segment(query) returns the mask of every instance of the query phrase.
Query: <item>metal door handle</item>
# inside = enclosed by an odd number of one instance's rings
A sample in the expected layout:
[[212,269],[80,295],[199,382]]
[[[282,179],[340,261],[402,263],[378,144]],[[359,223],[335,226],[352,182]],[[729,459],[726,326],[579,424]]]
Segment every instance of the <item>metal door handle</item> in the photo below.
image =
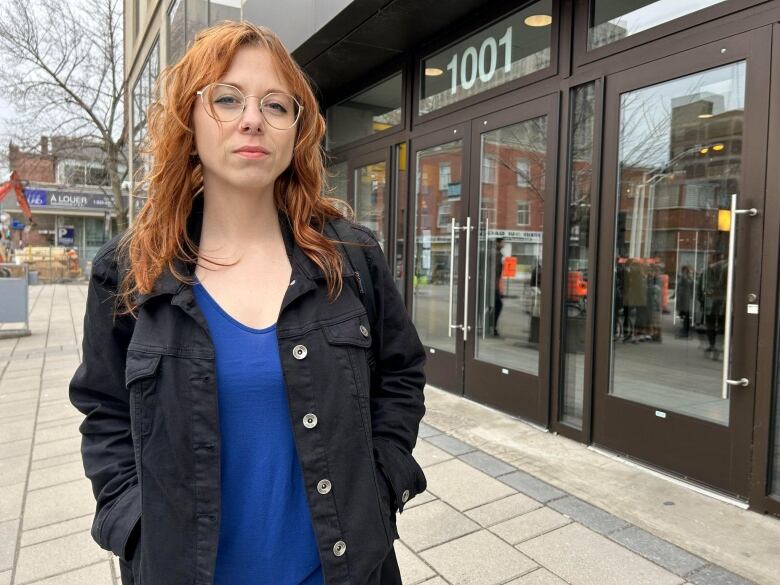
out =
[[469,279],[470,235],[472,227],[471,225],[470,216],[467,216],[465,230],[466,230],[465,261],[465,271],[463,280],[464,282],[464,307],[463,326],[462,324],[464,342],[467,338],[468,326],[468,297],[469,285],[468,281]]
[[460,327],[452,323],[453,289],[454,285],[454,260],[455,240],[456,222],[454,216],[451,220],[451,235],[450,258],[449,292],[448,333],[448,337],[452,338],[452,329]]
[[756,208],[744,209],[737,209],[737,195],[732,193],[731,198],[728,255],[724,336],[724,345],[722,379],[722,399],[728,399],[730,386],[740,386],[745,387],[749,385],[749,381],[746,377],[738,380],[729,379],[731,351],[731,341],[733,305],[733,292],[735,253],[736,220],[738,215],[756,216],[758,212]]
[[485,217],[485,248],[484,263],[483,286],[483,296],[482,300],[483,304],[483,319],[482,323],[483,341],[486,337],[488,305],[487,294],[488,275],[489,271],[488,263],[489,255],[489,240],[488,236],[489,226],[489,217]]

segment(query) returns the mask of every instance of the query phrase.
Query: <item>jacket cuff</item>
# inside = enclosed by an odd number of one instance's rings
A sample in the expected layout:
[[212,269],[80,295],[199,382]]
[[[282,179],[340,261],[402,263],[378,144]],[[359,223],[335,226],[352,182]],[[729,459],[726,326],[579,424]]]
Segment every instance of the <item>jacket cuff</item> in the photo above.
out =
[[374,437],[374,454],[377,465],[388,481],[394,501],[389,503],[401,513],[405,505],[418,494],[423,492],[427,487],[427,482],[424,473],[411,454],[394,442],[387,439]]
[[[126,550],[132,532],[141,515],[141,508],[140,489],[137,483],[127,488],[119,497],[107,512],[99,526],[96,542],[103,548],[112,552],[124,560],[128,561],[128,555],[133,552]],[[92,534],[94,539],[96,530],[93,524]]]

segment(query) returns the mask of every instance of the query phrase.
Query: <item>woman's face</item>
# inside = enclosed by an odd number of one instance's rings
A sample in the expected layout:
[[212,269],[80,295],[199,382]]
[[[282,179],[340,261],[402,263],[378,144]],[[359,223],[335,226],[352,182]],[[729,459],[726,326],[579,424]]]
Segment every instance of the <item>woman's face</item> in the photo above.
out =
[[199,96],[194,106],[193,120],[196,148],[201,161],[205,187],[211,190],[225,187],[230,189],[262,191],[272,186],[279,175],[289,167],[292,157],[297,125],[287,130],[279,130],[268,124],[259,109],[259,100],[270,92],[292,93],[287,85],[277,74],[271,55],[267,50],[257,47],[245,47],[238,50],[228,70],[218,82],[236,86],[247,97],[244,112],[234,120],[220,123],[208,114],[204,105],[204,96]]

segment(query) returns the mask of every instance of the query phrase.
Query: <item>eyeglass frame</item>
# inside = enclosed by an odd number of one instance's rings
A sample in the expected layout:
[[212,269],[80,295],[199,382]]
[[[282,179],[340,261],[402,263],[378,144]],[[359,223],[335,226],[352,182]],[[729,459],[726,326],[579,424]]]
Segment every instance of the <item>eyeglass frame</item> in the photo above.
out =
[[[241,117],[244,113],[246,109],[247,103],[249,97],[258,97],[259,103],[259,109],[265,122],[275,129],[284,131],[289,130],[295,127],[300,119],[301,113],[304,108],[294,95],[283,92],[274,91],[268,93],[262,97],[252,94],[246,95],[237,87],[233,85],[220,82],[213,82],[196,92],[196,96],[200,96],[204,109],[208,115],[219,122],[226,123],[232,122]],[[240,113],[230,120],[220,120],[212,115],[205,102],[204,94],[208,88],[215,85],[221,85],[235,89],[243,98],[242,107]],[[295,120],[288,128],[278,128],[271,123],[265,115],[263,101],[267,96],[275,94],[287,95],[294,101],[298,108]]]

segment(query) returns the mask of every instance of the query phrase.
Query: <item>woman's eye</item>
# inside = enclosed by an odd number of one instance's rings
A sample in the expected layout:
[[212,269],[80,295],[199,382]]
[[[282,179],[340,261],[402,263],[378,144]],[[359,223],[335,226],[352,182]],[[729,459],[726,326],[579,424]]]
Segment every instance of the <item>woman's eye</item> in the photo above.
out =
[[214,102],[220,105],[235,105],[239,103],[235,97],[231,96],[223,96],[215,99]]
[[287,112],[287,108],[282,104],[278,102],[272,102],[268,104],[265,106],[273,110],[281,113],[285,113]]

